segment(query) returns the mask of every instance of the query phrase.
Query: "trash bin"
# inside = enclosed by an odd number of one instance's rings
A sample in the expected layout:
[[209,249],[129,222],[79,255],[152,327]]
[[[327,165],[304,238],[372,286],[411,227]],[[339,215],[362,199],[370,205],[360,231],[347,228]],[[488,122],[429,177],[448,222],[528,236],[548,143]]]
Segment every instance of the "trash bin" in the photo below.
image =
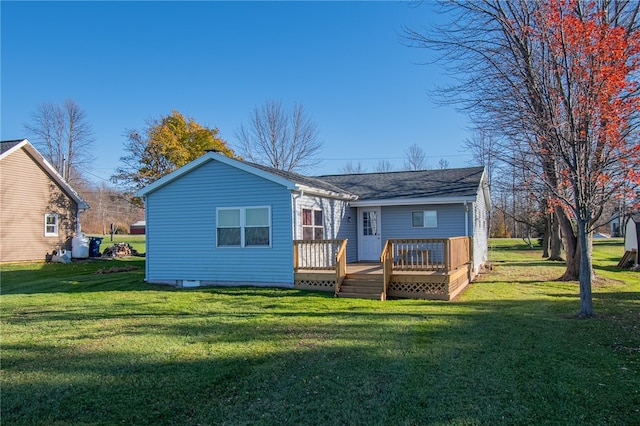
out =
[[103,239],[102,237],[90,237],[89,246],[89,257],[100,257],[101,255],[100,250],[100,246]]

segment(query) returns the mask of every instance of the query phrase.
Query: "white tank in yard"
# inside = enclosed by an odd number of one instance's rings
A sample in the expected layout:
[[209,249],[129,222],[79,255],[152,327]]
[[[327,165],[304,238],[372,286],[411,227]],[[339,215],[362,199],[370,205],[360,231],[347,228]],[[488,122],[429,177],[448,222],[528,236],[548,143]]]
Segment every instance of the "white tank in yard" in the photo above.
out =
[[89,239],[84,233],[80,232],[76,236],[72,238],[72,258],[89,258]]

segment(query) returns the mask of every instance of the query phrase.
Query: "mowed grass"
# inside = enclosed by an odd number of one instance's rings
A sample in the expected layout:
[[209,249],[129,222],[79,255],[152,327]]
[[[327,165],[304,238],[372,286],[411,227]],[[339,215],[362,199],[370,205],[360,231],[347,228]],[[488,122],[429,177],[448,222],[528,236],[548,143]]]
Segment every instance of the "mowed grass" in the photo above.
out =
[[140,253],[146,253],[146,235],[113,234],[113,241],[110,234],[103,235],[101,234],[87,234],[88,237],[97,237],[102,239],[100,247],[100,251],[103,252],[105,248],[112,246],[118,243],[127,243]]
[[[594,288],[595,319],[576,320],[579,300],[577,284],[552,281],[564,271],[561,264],[541,260],[540,250],[530,250],[513,240],[492,241],[493,270],[479,278],[454,302],[395,300],[385,302],[335,298],[329,294],[277,289],[245,288],[208,288],[184,290],[144,284],[144,259],[81,262],[70,265],[3,265],[1,302],[2,350],[2,424],[220,424],[239,425],[304,424],[393,425],[552,424],[563,425],[640,424],[640,274],[615,268],[622,253],[621,241],[596,242],[594,258],[600,279]],[[95,273],[113,267],[138,266],[139,270],[109,274]]]

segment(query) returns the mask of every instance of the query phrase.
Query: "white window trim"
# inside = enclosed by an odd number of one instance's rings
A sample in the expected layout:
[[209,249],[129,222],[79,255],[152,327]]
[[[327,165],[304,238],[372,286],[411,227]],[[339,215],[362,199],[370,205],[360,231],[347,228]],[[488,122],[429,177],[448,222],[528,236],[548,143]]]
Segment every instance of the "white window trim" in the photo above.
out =
[[[44,236],[47,237],[58,237],[59,233],[59,215],[54,213],[46,213],[44,216]],[[55,224],[48,224],[48,220],[46,220],[50,217],[56,218],[55,219]],[[49,226],[53,226],[54,228],[54,232],[48,232],[48,228]]]
[[[437,210],[417,210],[411,212],[411,227],[414,228],[437,228],[438,226],[438,217]],[[413,222],[413,214],[420,212],[423,214],[423,225],[421,226],[415,226]],[[431,212],[435,213],[435,225],[429,227],[426,223],[427,212]]]
[[[243,206],[241,207],[220,207],[216,208],[216,222],[215,226],[216,232],[215,231],[216,239],[216,247],[223,249],[238,249],[242,248],[253,249],[257,249],[272,248],[272,223],[271,206]],[[245,226],[246,216],[246,209],[268,209],[269,245],[255,245],[245,246],[245,228],[254,226]],[[218,235],[217,231],[220,227],[218,226],[219,220],[219,211],[224,210],[240,210],[240,245],[233,246],[227,245],[220,246],[218,243]],[[223,227],[226,228],[235,228],[233,227]]]

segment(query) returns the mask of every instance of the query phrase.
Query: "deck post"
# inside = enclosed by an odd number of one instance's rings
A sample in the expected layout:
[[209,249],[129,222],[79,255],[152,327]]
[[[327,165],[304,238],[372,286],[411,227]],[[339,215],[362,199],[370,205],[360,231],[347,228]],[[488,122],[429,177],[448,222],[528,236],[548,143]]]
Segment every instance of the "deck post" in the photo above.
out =
[[468,245],[469,249],[468,249],[470,264],[470,270],[471,272],[475,272],[474,250],[473,238],[474,237],[468,237]]
[[344,280],[346,276],[346,249],[348,238],[341,241],[336,253],[336,257],[335,261],[336,265],[336,272],[335,293],[336,297],[339,292],[341,285]]
[[444,268],[444,272],[447,273],[451,270],[451,266],[450,264],[451,258],[451,254],[450,252],[451,248],[450,239],[445,239],[444,242],[444,247],[443,254],[444,258],[443,260]]
[[387,300],[387,291],[389,282],[390,282],[393,265],[393,254],[394,250],[393,245],[389,240],[387,240],[384,247],[381,255],[381,259],[383,270],[383,290],[381,296],[381,300]]

